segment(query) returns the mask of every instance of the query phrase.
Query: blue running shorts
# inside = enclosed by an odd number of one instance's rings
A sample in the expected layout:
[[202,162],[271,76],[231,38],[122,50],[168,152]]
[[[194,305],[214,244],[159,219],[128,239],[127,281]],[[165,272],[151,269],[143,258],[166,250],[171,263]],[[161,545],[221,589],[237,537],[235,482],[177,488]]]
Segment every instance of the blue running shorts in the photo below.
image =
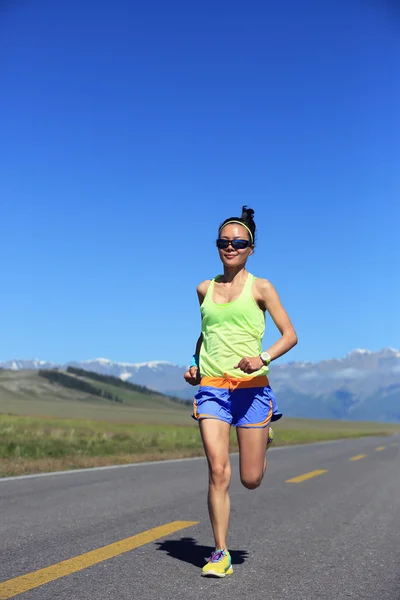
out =
[[228,377],[205,377],[201,379],[200,387],[194,398],[193,407],[193,418],[199,421],[206,418],[211,418],[224,421],[233,426],[249,428],[263,428],[268,426],[270,422],[279,420],[283,415],[279,411],[274,393],[269,384],[268,378],[264,375],[252,377],[236,379]]

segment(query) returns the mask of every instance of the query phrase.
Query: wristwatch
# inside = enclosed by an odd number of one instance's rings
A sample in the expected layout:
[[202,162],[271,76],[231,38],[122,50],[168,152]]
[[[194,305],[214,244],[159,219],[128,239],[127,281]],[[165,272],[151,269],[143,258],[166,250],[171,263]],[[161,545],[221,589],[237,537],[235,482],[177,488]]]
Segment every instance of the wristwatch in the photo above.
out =
[[265,366],[267,366],[269,365],[271,361],[271,357],[268,352],[262,352],[260,355],[260,357]]

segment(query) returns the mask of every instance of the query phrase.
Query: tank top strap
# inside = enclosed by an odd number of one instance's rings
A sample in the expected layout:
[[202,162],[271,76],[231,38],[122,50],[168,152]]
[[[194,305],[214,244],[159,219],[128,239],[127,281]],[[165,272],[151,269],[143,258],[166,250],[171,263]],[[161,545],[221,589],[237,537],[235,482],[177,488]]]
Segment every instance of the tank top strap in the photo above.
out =
[[252,287],[255,280],[256,279],[254,275],[252,275],[249,271],[248,276],[242,293],[242,297],[251,295],[252,291]]
[[220,275],[218,275],[212,279],[211,280],[206,293],[203,303],[212,299],[214,286],[215,280],[220,277],[222,276]]

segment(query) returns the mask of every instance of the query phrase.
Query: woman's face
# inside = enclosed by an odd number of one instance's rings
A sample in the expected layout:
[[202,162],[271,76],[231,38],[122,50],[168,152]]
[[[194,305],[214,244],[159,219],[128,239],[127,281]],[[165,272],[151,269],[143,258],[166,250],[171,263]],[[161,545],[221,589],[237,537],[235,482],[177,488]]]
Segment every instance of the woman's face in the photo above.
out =
[[[235,249],[230,243],[227,248],[222,249],[218,248],[220,258],[224,266],[235,267],[241,266],[245,264],[248,258],[253,252],[253,245],[250,245],[243,249]],[[250,236],[248,230],[242,225],[234,223],[230,223],[223,227],[218,238],[231,241],[234,240],[243,240],[250,241]]]

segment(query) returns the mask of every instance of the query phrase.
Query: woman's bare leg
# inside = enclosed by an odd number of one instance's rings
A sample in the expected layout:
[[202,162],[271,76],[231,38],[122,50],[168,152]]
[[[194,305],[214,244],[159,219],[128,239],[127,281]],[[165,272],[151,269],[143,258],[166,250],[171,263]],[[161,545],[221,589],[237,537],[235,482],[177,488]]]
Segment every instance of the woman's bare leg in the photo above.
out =
[[227,536],[230,512],[230,500],[228,491],[231,477],[231,470],[229,456],[229,444],[230,426],[228,423],[214,419],[202,419],[200,422],[200,429],[206,456],[208,461],[209,473],[208,508],[215,541],[216,549],[227,549],[226,540]]
[[240,460],[240,475],[242,483],[247,489],[254,489],[259,486],[263,478],[267,466],[266,457],[266,450],[268,437],[269,427],[261,428],[247,428],[237,427],[237,437],[239,446]]

